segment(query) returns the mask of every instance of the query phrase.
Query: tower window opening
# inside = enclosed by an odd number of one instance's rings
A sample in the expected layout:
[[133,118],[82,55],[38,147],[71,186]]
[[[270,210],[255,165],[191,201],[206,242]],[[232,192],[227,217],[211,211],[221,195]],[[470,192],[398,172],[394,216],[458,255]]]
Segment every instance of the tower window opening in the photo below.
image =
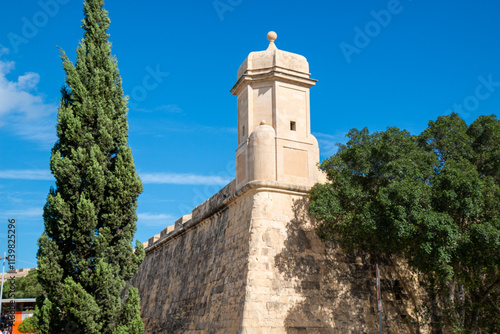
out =
[[245,126],[243,126],[242,129],[242,137],[246,136],[245,135]]
[[291,121],[290,124],[290,130],[292,131],[296,131],[296,123],[295,121]]

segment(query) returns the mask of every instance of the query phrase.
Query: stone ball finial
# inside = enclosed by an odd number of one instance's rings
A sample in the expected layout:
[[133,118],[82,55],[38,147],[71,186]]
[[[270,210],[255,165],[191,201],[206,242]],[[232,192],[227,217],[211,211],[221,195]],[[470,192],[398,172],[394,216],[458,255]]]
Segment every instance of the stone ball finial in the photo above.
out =
[[277,35],[276,32],[272,31],[269,31],[267,35],[267,39],[272,43],[277,39]]

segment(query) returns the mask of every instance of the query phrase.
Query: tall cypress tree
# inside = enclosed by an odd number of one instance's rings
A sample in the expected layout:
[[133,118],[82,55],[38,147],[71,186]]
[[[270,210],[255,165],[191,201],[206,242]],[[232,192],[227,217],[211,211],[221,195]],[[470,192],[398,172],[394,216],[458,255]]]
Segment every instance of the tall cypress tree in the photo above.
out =
[[116,60],[111,54],[111,47],[107,31],[110,22],[103,0],[85,0],[83,18],[84,37],[77,48],[76,66],[60,51],[66,76],[66,84],[61,90],[62,95],[58,112],[57,141],[53,147],[50,168],[56,180],[56,188],[50,190],[44,210],[45,231],[39,240],[38,262],[39,268],[39,279],[46,292],[46,299],[41,300],[35,314],[41,333],[63,333],[67,332],[128,334],[143,333],[144,327],[139,315],[139,297],[135,288],[124,291],[126,283],[133,275],[144,258],[144,250],[138,241],[135,253],[131,244],[136,228],[136,217],[137,197],[142,191],[142,184],[135,170],[131,150],[128,145],[127,100],[124,96]]

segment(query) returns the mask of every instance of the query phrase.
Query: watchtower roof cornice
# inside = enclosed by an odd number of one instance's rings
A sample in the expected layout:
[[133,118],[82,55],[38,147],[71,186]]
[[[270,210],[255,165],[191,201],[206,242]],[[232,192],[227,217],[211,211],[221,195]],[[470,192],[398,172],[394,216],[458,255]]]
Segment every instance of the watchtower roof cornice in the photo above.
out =
[[283,82],[287,82],[301,85],[308,88],[316,84],[317,80],[309,78],[308,76],[298,75],[292,71],[283,68],[277,67],[272,68],[260,69],[258,71],[254,71],[250,73],[245,73],[244,75],[240,76],[238,80],[230,91],[233,95],[237,95],[239,90],[243,85],[243,83],[251,81],[253,82],[262,81],[267,81],[271,79]]
[[278,70],[282,72],[287,72],[293,76],[309,78],[309,65],[306,58],[301,55],[281,50],[277,48],[274,42],[277,37],[276,33],[271,31],[267,36],[270,42],[268,49],[264,51],[251,52],[239,68],[237,74],[237,81],[239,81],[243,75],[257,75],[263,72],[269,72]]

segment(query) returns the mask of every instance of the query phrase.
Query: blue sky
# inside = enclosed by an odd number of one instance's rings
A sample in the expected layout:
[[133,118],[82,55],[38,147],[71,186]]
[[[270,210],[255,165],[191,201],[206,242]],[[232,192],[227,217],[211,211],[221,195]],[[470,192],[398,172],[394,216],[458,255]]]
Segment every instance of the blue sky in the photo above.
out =
[[[418,134],[429,122],[456,109],[468,124],[480,115],[497,114],[500,108],[500,2],[493,0],[478,1],[382,0],[284,1],[242,0],[143,1],[107,0],[105,6],[111,17],[110,38],[123,80],[124,91],[130,97],[129,138],[137,169],[144,183],[144,191],[139,198],[137,238],[143,242],[208,198],[234,177],[234,154],[236,147],[236,99],[229,91],[235,82],[237,69],[250,52],[265,50],[268,45],[266,33],[272,29],[279,34],[275,44],[280,49],[304,55],[309,60],[311,77],[318,80],[317,86],[311,88],[311,109],[312,131],[319,140],[322,160],[335,152],[337,142],[345,142],[345,134],[349,129],[368,127],[370,131],[384,130],[388,126],[397,126]],[[76,48],[84,33],[81,28],[82,4],[80,0],[2,1],[0,12],[0,253],[6,251],[7,219],[16,218],[17,225],[18,268],[36,266],[37,240],[43,230],[42,210],[50,187],[54,184],[49,168],[50,150],[54,143],[57,108],[64,77],[57,46],[61,47],[74,61]]]

